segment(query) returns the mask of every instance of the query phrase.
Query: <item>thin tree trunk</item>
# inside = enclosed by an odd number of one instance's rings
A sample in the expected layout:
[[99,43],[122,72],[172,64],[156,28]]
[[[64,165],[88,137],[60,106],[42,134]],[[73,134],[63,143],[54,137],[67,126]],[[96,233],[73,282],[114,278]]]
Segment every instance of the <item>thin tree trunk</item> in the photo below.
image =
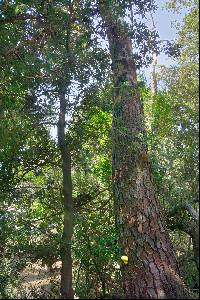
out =
[[[151,92],[152,96],[156,96],[157,94],[158,85],[157,82],[156,68],[157,64],[157,51],[155,49],[155,42],[156,42],[154,38],[152,39],[154,40],[150,39],[149,44],[150,49],[152,54],[152,60],[150,68],[150,72],[151,86]],[[153,33],[156,29],[156,26],[154,20],[153,14],[151,13],[152,31]]]
[[62,239],[61,244],[61,258],[62,262],[61,277],[61,295],[62,299],[73,299],[74,297],[72,286],[72,269],[71,246],[71,242],[73,231],[73,223],[72,190],[71,167],[71,157],[69,147],[66,140],[65,135],[65,118],[67,103],[65,97],[66,97],[65,88],[62,88],[60,94],[60,107],[58,127],[58,140],[59,148],[61,153],[62,161],[63,187],[64,214],[64,223]]
[[128,264],[123,266],[122,270],[123,276],[123,282],[126,299],[162,299],[166,298],[183,299],[188,298],[189,295],[179,276],[179,273],[169,236],[165,228],[165,222],[162,215],[162,209],[156,196],[152,179],[151,170],[146,146],[144,124],[144,117],[142,105],[137,88],[137,82],[136,69],[133,58],[132,44],[122,23],[113,18],[111,10],[105,5],[105,1],[100,1],[100,7],[101,15],[105,25],[109,43],[112,65],[114,84],[113,133],[112,139],[113,145],[113,188],[115,203],[117,222],[120,236],[119,240],[121,248],[122,255],[127,255],[129,259]]
[[154,50],[152,53],[152,62],[150,67],[150,71],[151,85],[151,92],[152,96],[156,96],[157,94],[157,79],[156,72],[157,58],[157,54]]
[[63,188],[63,196],[64,218],[63,230],[62,239],[60,247],[60,252],[62,264],[61,273],[61,299],[74,299],[74,292],[72,286],[72,265],[71,246],[73,231],[73,207],[72,188],[71,165],[71,156],[69,144],[66,138],[65,127],[66,129],[66,115],[67,107],[69,103],[69,99],[66,99],[67,94],[69,94],[70,78],[70,67],[72,63],[71,46],[70,47],[71,37],[71,27],[73,20],[73,8],[72,1],[70,0],[68,4],[69,15],[67,21],[67,32],[65,49],[66,53],[66,63],[63,70],[63,78],[60,78],[58,86],[59,94],[60,105],[59,114],[59,119],[57,128],[58,130],[58,143],[61,154],[62,162]]
[[187,230],[192,239],[193,249],[194,254],[194,258],[198,271],[199,269],[199,214],[194,208],[191,204],[187,203],[185,206],[185,207],[190,214],[193,219],[193,220],[192,224],[188,224],[188,227],[186,224]]
[[193,246],[194,257],[195,261],[198,271],[199,271],[199,221],[197,222],[195,222],[194,229],[192,233],[191,234]]

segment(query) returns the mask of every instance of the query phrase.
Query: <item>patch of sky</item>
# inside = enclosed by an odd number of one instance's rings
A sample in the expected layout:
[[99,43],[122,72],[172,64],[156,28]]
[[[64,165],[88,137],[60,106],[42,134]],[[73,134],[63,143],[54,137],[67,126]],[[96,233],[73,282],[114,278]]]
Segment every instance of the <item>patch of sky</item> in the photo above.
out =
[[[154,21],[157,32],[158,30],[159,36],[161,41],[175,41],[177,37],[178,31],[176,27],[176,25],[181,23],[182,22],[184,17],[187,12],[187,9],[183,8],[178,12],[174,12],[167,10],[165,6],[167,2],[166,0],[156,0],[156,3],[158,8],[155,12],[153,16]],[[176,60],[170,57],[164,53],[161,53],[158,57],[158,65],[163,65],[167,66],[174,65],[176,64]],[[150,79],[150,72],[149,68],[143,68],[142,71],[145,75],[148,83]],[[150,27],[151,21],[147,19],[147,24],[148,22]]]

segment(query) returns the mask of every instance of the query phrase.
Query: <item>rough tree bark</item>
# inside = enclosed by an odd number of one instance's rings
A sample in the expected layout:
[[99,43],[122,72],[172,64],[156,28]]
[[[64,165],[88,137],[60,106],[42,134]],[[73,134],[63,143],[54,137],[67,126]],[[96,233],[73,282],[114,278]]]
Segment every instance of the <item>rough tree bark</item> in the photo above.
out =
[[72,190],[71,167],[71,158],[69,146],[66,140],[65,133],[65,118],[67,105],[66,96],[66,90],[64,86],[60,90],[60,107],[58,127],[58,142],[62,160],[63,187],[63,192],[64,214],[64,223],[62,239],[61,244],[61,259],[62,263],[61,274],[61,295],[62,299],[73,299],[74,297],[72,286],[72,269],[71,246],[71,242],[73,231],[73,209]]
[[136,69],[133,58],[133,54],[131,42],[124,27],[122,22],[113,17],[111,9],[106,5],[106,1],[100,0],[99,5],[100,11],[107,34],[112,62],[112,66],[114,87],[113,130],[112,138],[113,146],[113,188],[117,221],[119,229],[119,240],[122,252],[122,255],[127,255],[129,259],[129,263],[122,268],[124,290],[126,299],[164,299],[168,298],[179,299],[185,299],[189,298],[189,294],[180,277],[179,272],[168,233],[167,233],[161,207],[155,193],[145,139],[144,118],[142,104],[137,87],[137,80]]

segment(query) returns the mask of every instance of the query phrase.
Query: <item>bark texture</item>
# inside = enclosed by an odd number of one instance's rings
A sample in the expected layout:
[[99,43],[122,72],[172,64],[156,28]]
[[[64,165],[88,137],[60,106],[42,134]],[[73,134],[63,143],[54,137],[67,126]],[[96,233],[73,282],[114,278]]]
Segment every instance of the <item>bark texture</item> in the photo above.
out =
[[106,5],[105,7],[105,1],[100,1],[100,9],[102,18],[104,22],[109,43],[111,57],[114,82],[113,137],[113,188],[117,221],[120,237],[120,244],[122,251],[122,255],[127,255],[129,259],[129,263],[123,266],[123,280],[125,296],[126,299],[165,299],[169,298],[178,299],[187,299],[189,294],[180,277],[178,269],[169,236],[165,228],[165,223],[162,213],[162,209],[156,196],[152,179],[150,163],[145,142],[144,116],[143,109],[137,86],[137,80],[136,69],[133,58],[132,46],[123,23],[112,18],[112,13]]
[[67,103],[65,97],[65,88],[62,88],[60,94],[60,109],[58,127],[58,141],[62,159],[63,188],[63,193],[64,215],[64,221],[63,234],[61,244],[61,259],[62,263],[61,276],[61,295],[62,299],[73,299],[74,295],[72,287],[72,269],[71,246],[71,242],[73,231],[73,209],[72,190],[71,167],[71,159],[70,150],[65,137],[65,119],[66,109]]

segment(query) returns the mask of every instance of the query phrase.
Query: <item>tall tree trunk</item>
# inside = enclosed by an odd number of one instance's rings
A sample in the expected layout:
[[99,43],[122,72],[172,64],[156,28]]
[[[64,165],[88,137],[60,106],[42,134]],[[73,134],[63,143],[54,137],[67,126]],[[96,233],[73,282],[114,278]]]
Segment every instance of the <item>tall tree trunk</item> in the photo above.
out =
[[60,107],[58,127],[58,142],[61,154],[62,160],[63,187],[64,212],[64,225],[62,238],[61,245],[61,258],[62,262],[61,277],[61,295],[62,299],[73,299],[74,297],[72,286],[72,269],[71,246],[71,242],[73,231],[73,223],[72,190],[71,167],[71,157],[69,147],[65,137],[65,118],[67,103],[65,98],[66,96],[65,88],[62,88],[60,94]]
[[152,179],[151,171],[145,139],[144,118],[142,104],[137,87],[137,82],[136,69],[133,58],[132,45],[125,28],[121,22],[113,18],[111,11],[104,1],[100,0],[100,12],[105,25],[109,43],[112,65],[114,84],[113,133],[112,139],[113,143],[113,188],[115,203],[117,221],[120,236],[119,238],[122,254],[128,256],[129,262],[122,267],[124,289],[126,299],[161,299],[159,298],[187,299],[189,295],[179,276],[179,273],[169,236],[165,228],[165,223],[162,213],[162,209],[156,196]]
[[59,94],[60,105],[58,127],[58,143],[61,154],[62,162],[63,188],[63,196],[64,218],[63,230],[62,239],[60,247],[60,252],[62,264],[61,273],[61,299],[74,299],[74,292],[72,286],[72,265],[71,246],[73,231],[73,207],[72,188],[71,165],[71,156],[69,144],[66,138],[65,130],[66,124],[66,112],[69,102],[66,98],[67,94],[69,94],[70,78],[70,68],[72,64],[71,44],[71,27],[73,20],[73,5],[71,0],[69,0],[67,8],[69,12],[66,27],[67,25],[67,32],[65,49],[66,51],[66,63],[63,69],[63,78],[60,77],[58,86]]

